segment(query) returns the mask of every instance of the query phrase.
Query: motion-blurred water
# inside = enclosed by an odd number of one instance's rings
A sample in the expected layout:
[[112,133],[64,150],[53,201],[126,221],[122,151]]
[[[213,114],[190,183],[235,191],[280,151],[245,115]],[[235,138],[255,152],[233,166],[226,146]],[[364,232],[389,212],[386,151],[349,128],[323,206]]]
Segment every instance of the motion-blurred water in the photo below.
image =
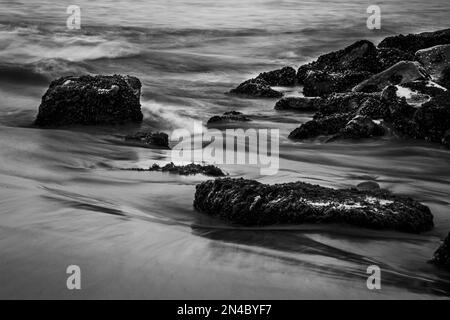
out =
[[[450,278],[448,274],[426,263],[450,228],[450,152],[439,145],[389,137],[375,141],[323,143],[318,142],[298,143],[287,140],[287,134],[312,115],[273,111],[274,100],[246,100],[223,95],[229,89],[261,72],[287,65],[297,67],[323,53],[343,47],[363,38],[376,42],[388,35],[448,28],[449,3],[445,0],[415,1],[381,1],[382,30],[371,31],[366,28],[366,8],[373,3],[349,0],[323,1],[209,0],[95,1],[0,1],[0,297],[132,298],[412,298],[444,297],[450,294]],[[195,212],[192,207],[195,185],[206,178],[115,170],[122,167],[144,167],[156,162],[170,162],[168,151],[121,146],[119,136],[143,128],[168,132],[228,110],[238,110],[252,115],[255,121],[247,125],[280,129],[280,173],[275,176],[260,176],[258,169],[250,166],[222,166],[231,176],[256,179],[268,183],[302,180],[332,187],[348,187],[371,178],[393,192],[412,196],[430,207],[435,217],[435,230],[421,235],[371,231],[341,226],[282,226],[254,229],[237,228]],[[42,96],[52,78],[79,73],[131,74],[141,78],[144,87],[142,101],[145,117],[143,126],[132,126],[42,130],[31,126]],[[66,267],[73,263],[82,268],[82,291],[74,292],[66,289]],[[382,291],[368,291],[366,268],[373,263],[382,267]],[[82,14],[81,30],[66,30],[66,7],[73,4],[80,5]]]

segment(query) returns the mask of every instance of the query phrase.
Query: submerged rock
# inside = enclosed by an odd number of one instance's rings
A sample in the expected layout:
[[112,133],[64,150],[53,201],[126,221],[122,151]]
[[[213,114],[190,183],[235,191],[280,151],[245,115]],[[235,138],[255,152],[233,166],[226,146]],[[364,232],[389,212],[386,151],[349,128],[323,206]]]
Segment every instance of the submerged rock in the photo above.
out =
[[240,112],[236,111],[231,111],[229,112],[222,113],[224,114],[220,116],[214,116],[209,119],[207,123],[207,124],[211,124],[219,122],[247,122],[252,120],[247,116]]
[[35,123],[37,126],[58,126],[80,124],[85,125],[108,124],[120,124],[128,122],[140,122],[143,118],[140,102],[141,84],[138,78],[127,76],[116,75],[112,76],[91,76],[87,75],[78,77],[69,76],[60,78],[52,82],[43,97]]
[[162,147],[169,148],[169,138],[167,134],[166,133],[158,132],[153,132],[149,131],[147,132],[139,132],[132,135],[129,135],[125,136],[125,141],[127,141],[139,143],[145,145],[153,145]]
[[394,48],[413,54],[422,49],[433,47],[437,45],[450,44],[450,29],[446,29],[433,32],[427,32],[416,34],[400,35],[388,37],[381,41],[378,47],[381,48]]
[[153,164],[153,166],[148,169],[135,168],[131,169],[125,169],[132,171],[156,171],[167,172],[182,175],[192,175],[201,174],[209,176],[217,177],[221,177],[225,176],[224,172],[219,168],[213,165],[203,165],[191,163],[192,164],[178,166],[171,162],[162,167],[157,164]]
[[287,97],[283,98],[276,103],[275,108],[277,110],[295,110],[303,112],[307,112],[316,111],[319,109],[320,104],[322,100],[318,98],[296,97]]
[[259,98],[279,98],[283,96],[282,93],[272,89],[268,82],[260,78],[251,79],[246,81],[242,83],[236,88],[231,90],[230,94]]
[[446,238],[442,244],[436,251],[433,256],[433,257],[430,262],[436,265],[444,267],[450,270],[450,232],[449,234]]
[[387,86],[392,85],[397,85],[417,80],[428,80],[429,76],[423,68],[418,62],[408,61],[403,61],[396,64],[388,69],[381,72],[373,76],[357,85],[353,90],[357,92],[378,92]]
[[194,206],[199,211],[236,223],[249,226],[254,225],[320,223],[343,223],[361,227],[377,229],[393,229],[406,232],[416,233],[429,230],[433,227],[433,217],[429,208],[409,198],[392,195],[386,191],[359,191],[355,189],[344,189],[338,190],[300,182],[271,185],[262,184],[256,181],[250,180],[225,178],[204,182],[196,186]]
[[379,184],[373,181],[367,181],[360,183],[356,186],[357,190],[362,191],[366,191],[379,190],[381,189]]

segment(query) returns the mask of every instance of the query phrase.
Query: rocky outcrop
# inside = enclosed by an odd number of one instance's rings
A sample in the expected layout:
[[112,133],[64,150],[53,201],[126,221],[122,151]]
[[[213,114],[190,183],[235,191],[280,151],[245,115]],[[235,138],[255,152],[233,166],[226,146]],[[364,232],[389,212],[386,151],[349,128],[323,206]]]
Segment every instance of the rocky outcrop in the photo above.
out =
[[433,227],[433,217],[429,208],[412,199],[393,195],[386,191],[381,190],[367,191],[359,191],[355,189],[344,189],[338,190],[300,182],[271,185],[264,184],[250,180],[225,178],[207,181],[196,186],[194,206],[199,211],[236,223],[247,226],[276,224],[329,223],[338,223],[377,229],[393,229],[406,232],[416,233],[429,230]]
[[145,169],[139,168],[125,169],[123,170],[134,171],[151,171],[149,172],[156,171],[165,172],[182,175],[191,175],[202,174],[208,176],[217,177],[221,177],[225,176],[224,172],[219,168],[213,165],[204,165],[196,164],[192,163],[187,165],[176,165],[172,162],[161,167],[157,164],[153,164],[151,168]]
[[247,116],[240,112],[236,111],[231,111],[229,112],[222,113],[224,114],[220,116],[214,116],[209,119],[207,123],[209,125],[216,123],[225,122],[247,122],[252,120]]
[[43,97],[35,123],[37,126],[60,126],[80,124],[82,125],[113,124],[120,124],[128,122],[140,122],[143,118],[140,102],[141,84],[138,78],[128,76],[115,75],[113,76],[91,76],[87,75],[78,77],[69,76],[60,78],[52,82]]
[[280,92],[272,89],[269,83],[264,80],[259,78],[254,78],[256,79],[251,79],[246,81],[242,83],[236,88],[231,90],[229,94],[237,95],[245,97],[262,98],[280,98],[284,95]]
[[397,85],[413,81],[420,80],[428,80],[429,76],[423,68],[418,62],[408,61],[403,61],[396,64],[388,69],[381,72],[375,75],[364,81],[356,86],[353,90],[357,92],[378,92],[387,86],[392,85]]
[[432,76],[433,80],[439,79],[445,67],[450,66],[450,44],[446,45],[440,45],[430,48],[420,50],[415,53],[416,60],[420,62],[428,73]]
[[125,141],[126,141],[139,144],[146,146],[157,146],[165,148],[169,148],[169,139],[167,134],[166,133],[158,132],[153,132],[149,131],[147,132],[139,132],[132,135],[129,135],[125,136]]
[[351,91],[353,87],[371,76],[372,73],[365,71],[349,71],[337,72],[315,71],[312,70],[308,72],[304,81],[303,94],[308,97],[320,97],[335,93]]
[[316,98],[298,97],[287,97],[283,98],[276,103],[275,108],[277,110],[294,110],[302,112],[306,112],[317,111],[320,105],[321,99]]
[[446,238],[442,244],[436,251],[433,256],[433,257],[430,262],[434,264],[439,266],[444,267],[450,270],[450,232],[449,234]]
[[268,72],[261,73],[255,78],[246,81],[242,83],[236,88],[230,91],[231,94],[260,98],[280,98],[283,94],[271,88],[273,86],[294,86],[296,82],[296,71],[291,67],[284,67],[284,68]]
[[433,32],[426,32],[418,34],[400,35],[388,37],[381,41],[378,47],[381,48],[393,48],[401,50],[408,53],[415,54],[419,50],[445,44],[450,44],[450,29],[446,29]]

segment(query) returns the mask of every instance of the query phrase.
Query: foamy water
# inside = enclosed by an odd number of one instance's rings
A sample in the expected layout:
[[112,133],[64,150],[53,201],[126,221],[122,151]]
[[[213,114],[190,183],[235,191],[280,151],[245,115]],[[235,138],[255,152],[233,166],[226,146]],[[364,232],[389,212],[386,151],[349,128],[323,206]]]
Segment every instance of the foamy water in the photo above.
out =
[[[288,133],[313,115],[273,110],[276,100],[244,100],[223,94],[242,81],[261,72],[287,65],[297,67],[325,52],[340,48],[362,38],[376,42],[389,34],[426,31],[448,27],[448,1],[410,2],[391,1],[381,4],[383,12],[382,30],[373,32],[366,29],[366,4],[353,1],[113,1],[77,1],[82,10],[82,30],[66,31],[66,8],[64,3],[47,1],[0,1],[0,230],[0,297],[135,298],[432,298],[448,296],[450,289],[449,274],[426,263],[450,229],[449,202],[450,152],[437,144],[386,137],[379,140],[337,142],[325,144],[316,141],[300,143],[287,140]],[[336,226],[305,225],[258,228],[239,228],[195,212],[192,205],[196,184],[208,178],[201,176],[187,177],[158,173],[119,171],[124,167],[142,167],[170,161],[168,151],[122,146],[120,136],[144,128],[167,132],[230,110],[237,110],[251,115],[254,120],[244,126],[280,129],[280,170],[277,176],[261,176],[257,167],[225,165],[221,167],[232,177],[245,177],[268,183],[303,181],[331,187],[349,187],[366,180],[376,180],[383,188],[418,199],[431,208],[435,218],[435,230],[419,235]],[[142,102],[145,119],[142,126],[71,128],[44,130],[32,127],[40,100],[52,78],[73,73],[131,74],[139,77],[144,84]],[[83,275],[83,290],[76,293],[66,290],[66,267],[71,264],[80,265]],[[366,268],[374,263],[382,268],[383,290],[370,292],[366,286]]]

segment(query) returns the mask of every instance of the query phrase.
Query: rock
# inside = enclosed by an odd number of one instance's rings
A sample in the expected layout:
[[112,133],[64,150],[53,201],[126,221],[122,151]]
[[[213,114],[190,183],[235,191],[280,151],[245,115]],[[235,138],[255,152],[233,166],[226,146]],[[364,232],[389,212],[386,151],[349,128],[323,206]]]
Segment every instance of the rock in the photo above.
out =
[[348,71],[360,72],[364,71],[372,73],[379,71],[379,66],[377,58],[377,49],[371,41],[361,40],[341,50],[329,53],[321,56],[315,61],[309,64],[300,67],[297,73],[297,78],[299,83],[304,83],[309,71],[322,71],[326,73],[332,73]]
[[448,130],[444,133],[444,138],[443,136],[441,143],[442,141],[442,144],[448,148],[450,148],[450,130]]
[[35,123],[37,126],[59,126],[79,124],[86,125],[109,124],[120,124],[128,122],[139,122],[143,120],[143,115],[141,111],[140,98],[141,84],[138,78],[127,76],[122,76],[118,75],[110,76],[91,76],[87,75],[78,77],[69,76],[60,78],[52,82],[43,97]]
[[446,29],[433,32],[426,32],[418,34],[400,35],[388,37],[381,41],[378,47],[381,48],[394,48],[413,54],[422,49],[433,47],[437,45],[450,44],[450,29]]
[[240,112],[235,111],[231,111],[229,112],[222,113],[224,114],[220,116],[214,116],[209,119],[207,123],[208,124],[210,124],[220,122],[247,122],[252,120],[247,116]]
[[439,266],[444,267],[450,270],[450,232],[449,234],[445,239],[441,246],[437,249],[433,256],[433,257],[430,262],[434,264]]
[[373,191],[359,191],[355,189],[344,189],[338,190],[300,182],[271,185],[264,184],[250,180],[225,178],[207,181],[197,185],[194,202],[194,207],[200,211],[234,223],[249,226],[277,224],[326,223],[342,223],[350,225],[375,229],[393,229],[401,231],[417,233],[429,230],[433,227],[433,217],[429,208],[412,199],[393,195],[386,191],[379,190]]
[[339,138],[355,139],[362,138],[367,138],[376,137],[384,135],[384,129],[380,125],[376,123],[370,118],[366,116],[356,116],[346,124],[344,128],[340,130],[339,134]]
[[335,72],[331,73],[324,71],[309,71],[304,80],[303,94],[308,97],[325,96],[330,94],[351,91],[353,87],[370,77],[372,73],[364,71],[361,72],[357,71],[353,71]]
[[167,148],[169,148],[169,139],[167,134],[166,133],[158,132],[154,132],[148,131],[150,132],[139,132],[132,135],[129,135],[125,136],[125,141],[136,142],[145,145],[153,145],[162,147]]
[[276,103],[275,108],[277,110],[294,110],[298,111],[305,112],[317,111],[321,103],[322,99],[317,98],[295,97],[287,97],[283,98]]
[[450,128],[450,92],[447,91],[443,94],[435,97],[425,104],[415,112],[413,119],[416,129],[416,134],[415,138],[419,138],[441,143],[445,134]]
[[209,176],[217,177],[221,177],[226,176],[221,169],[213,165],[204,165],[196,164],[192,163],[184,166],[180,166],[174,165],[172,162],[162,167],[156,164],[155,164],[146,171],[159,171],[173,173],[181,175],[190,175],[203,174]]
[[378,48],[377,54],[377,58],[379,62],[380,68],[379,72],[380,71],[386,70],[399,62],[404,61],[413,61],[415,58],[413,54],[398,49],[392,48]]
[[416,52],[415,56],[417,61],[419,61],[423,65],[425,69],[432,77],[435,80],[439,79],[444,68],[450,66],[450,44],[445,45],[440,45],[425,49],[420,50]]
[[319,110],[314,117],[316,119],[325,116],[333,115],[337,113],[341,114],[344,113],[350,113],[354,114],[369,100],[374,100],[379,101],[379,94],[373,94],[353,92],[346,93],[339,93],[333,94],[321,100]]
[[347,114],[338,114],[334,115],[327,116],[309,121],[303,124],[289,134],[289,139],[296,139],[300,140],[314,138],[321,135],[333,135],[338,133],[342,129],[343,129],[348,122],[351,118],[351,115]]
[[445,92],[447,90],[444,88],[432,81],[427,81],[420,80],[416,81],[409,82],[402,84],[402,87],[405,87],[411,90],[415,91],[420,94],[429,96],[430,97],[428,98],[437,96]]
[[240,95],[249,97],[262,98],[279,98],[283,96],[282,93],[272,89],[269,83],[264,80],[260,78],[251,79],[246,81],[241,84],[236,88],[230,91],[231,94]]
[[[390,104],[389,100],[385,97],[386,98],[373,97],[369,97],[371,98],[366,99],[359,105],[359,109],[357,110],[356,115],[365,116],[376,120],[380,119],[384,119],[389,117],[390,113],[389,104]],[[394,90],[394,95],[395,95],[394,99],[397,100],[397,97]]]
[[373,181],[364,181],[366,182],[359,183],[356,187],[358,191],[368,191],[379,190],[381,189],[379,184]]
[[296,82],[296,70],[291,67],[284,67],[284,68],[268,72],[261,73],[257,78],[261,79],[265,81],[271,86],[294,86]]
[[389,85],[397,85],[417,80],[428,80],[429,76],[426,72],[421,66],[418,62],[408,61],[403,61],[396,64],[390,68],[375,75],[364,81],[358,85],[353,89],[356,92],[379,92],[384,88]]
[[450,90],[450,66],[446,66],[441,73],[441,75],[437,81],[438,84],[442,86],[448,90]]

